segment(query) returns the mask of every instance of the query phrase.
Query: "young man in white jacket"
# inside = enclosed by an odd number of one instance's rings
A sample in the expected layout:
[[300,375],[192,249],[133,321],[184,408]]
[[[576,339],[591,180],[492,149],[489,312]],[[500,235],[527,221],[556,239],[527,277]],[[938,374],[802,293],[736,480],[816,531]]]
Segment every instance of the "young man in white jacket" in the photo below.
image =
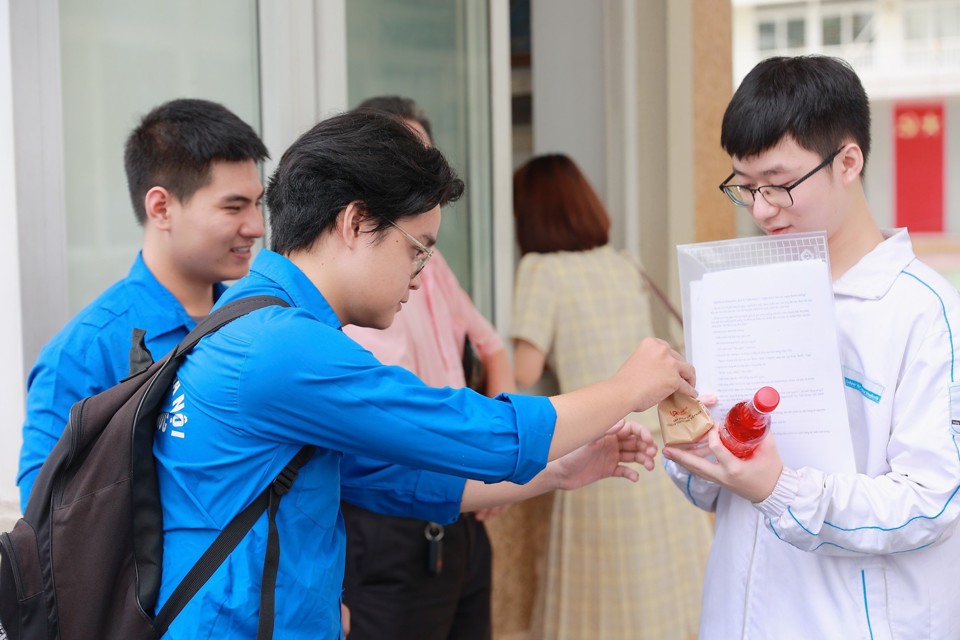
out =
[[863,171],[870,148],[868,98],[858,78],[845,62],[827,57],[772,58],[759,63],[739,86],[723,118],[721,143],[732,159],[733,173],[720,187],[735,203],[745,206],[761,229],[769,234],[823,230],[827,231],[846,401],[858,472],[845,474],[784,467],[772,436],[765,439],[751,459],[741,461],[724,449],[714,428],[702,455],[666,447],[667,470],[691,502],[716,514],[716,534],[708,565],[700,639],[899,638],[938,640],[960,638],[960,607],[956,606],[960,537],[955,534],[960,507],[960,295],[952,285],[916,258],[906,229],[883,231],[874,223],[863,189]]

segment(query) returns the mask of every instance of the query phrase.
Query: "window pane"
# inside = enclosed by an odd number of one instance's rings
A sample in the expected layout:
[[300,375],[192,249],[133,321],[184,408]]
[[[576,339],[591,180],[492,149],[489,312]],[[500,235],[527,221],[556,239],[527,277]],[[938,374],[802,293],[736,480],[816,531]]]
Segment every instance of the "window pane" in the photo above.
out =
[[802,19],[793,19],[787,21],[787,46],[790,48],[801,48],[805,46],[805,21]]
[[128,194],[123,164],[123,144],[140,117],[162,102],[179,97],[205,98],[224,104],[255,129],[260,130],[259,71],[256,0],[137,0],[71,0],[60,2],[61,57],[63,92],[64,148],[70,312],[74,314],[108,286],[125,275],[142,243],[142,231],[136,222]]
[[838,16],[823,17],[822,26],[822,41],[825,46],[835,46],[842,44],[841,29],[841,18]]
[[938,17],[939,36],[942,38],[953,38],[960,37],[960,4],[948,4],[940,8],[940,14]]
[[852,16],[853,41],[863,43],[873,42],[873,18],[872,14],[866,13],[857,13]]
[[772,50],[777,48],[776,37],[776,31],[775,24],[771,22],[763,22],[758,24],[758,48],[763,51],[766,50]]
[[926,39],[930,37],[929,20],[928,12],[921,7],[905,9],[904,16],[904,35],[906,39]]

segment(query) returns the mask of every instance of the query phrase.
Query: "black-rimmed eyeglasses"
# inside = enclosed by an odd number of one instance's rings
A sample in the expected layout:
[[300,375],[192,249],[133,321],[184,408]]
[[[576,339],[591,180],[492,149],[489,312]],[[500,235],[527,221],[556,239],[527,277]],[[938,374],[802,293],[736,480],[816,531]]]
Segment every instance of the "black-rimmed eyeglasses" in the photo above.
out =
[[735,204],[739,206],[750,207],[755,203],[757,192],[771,205],[780,208],[787,208],[794,204],[791,191],[822,169],[828,166],[844,147],[840,147],[809,172],[789,185],[764,185],[754,188],[745,185],[727,184],[736,176],[735,172],[730,174],[719,186],[720,190]]

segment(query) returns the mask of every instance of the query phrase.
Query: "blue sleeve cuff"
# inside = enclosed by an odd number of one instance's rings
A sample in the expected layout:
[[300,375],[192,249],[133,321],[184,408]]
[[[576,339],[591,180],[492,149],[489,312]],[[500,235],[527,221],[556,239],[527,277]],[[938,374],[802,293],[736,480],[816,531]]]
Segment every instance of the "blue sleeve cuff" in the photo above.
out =
[[511,403],[516,413],[518,444],[517,465],[510,480],[515,483],[525,484],[545,468],[557,418],[556,410],[548,398],[540,396],[528,396],[517,394],[500,394],[496,399]]

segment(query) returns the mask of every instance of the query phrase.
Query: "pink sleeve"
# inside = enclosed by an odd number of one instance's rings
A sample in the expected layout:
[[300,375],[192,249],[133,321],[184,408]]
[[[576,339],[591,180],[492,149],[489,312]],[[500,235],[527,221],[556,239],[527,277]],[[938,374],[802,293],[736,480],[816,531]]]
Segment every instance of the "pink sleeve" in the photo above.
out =
[[466,334],[474,345],[481,357],[485,357],[504,348],[502,340],[493,325],[477,310],[468,294],[460,285],[451,269],[442,256],[436,255],[434,261],[439,258],[436,271],[437,285],[443,289],[444,296],[449,304],[451,313],[461,323]]

